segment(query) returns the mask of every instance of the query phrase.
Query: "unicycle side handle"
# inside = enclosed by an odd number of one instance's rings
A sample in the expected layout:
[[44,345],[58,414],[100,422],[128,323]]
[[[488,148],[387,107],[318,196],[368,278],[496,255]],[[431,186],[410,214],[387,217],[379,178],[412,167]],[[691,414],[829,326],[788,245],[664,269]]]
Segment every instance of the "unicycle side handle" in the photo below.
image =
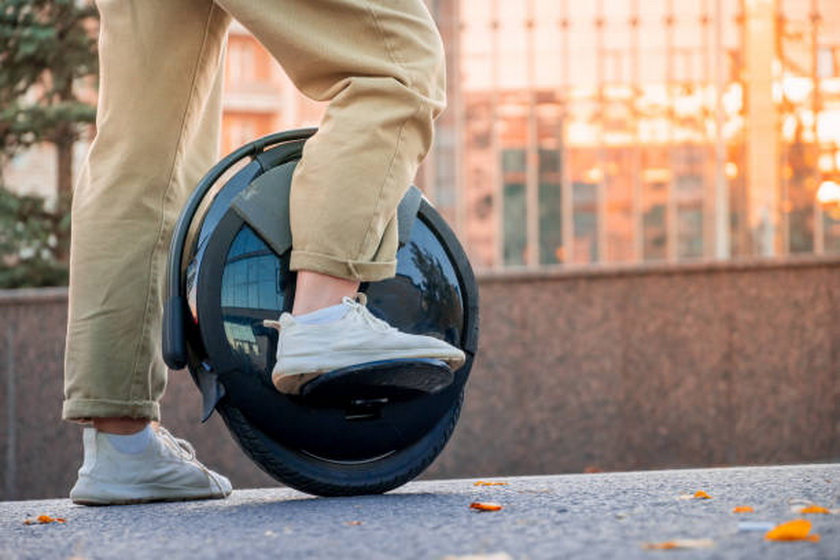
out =
[[168,367],[174,370],[182,369],[188,365],[188,355],[186,347],[185,322],[186,302],[184,296],[176,295],[168,297],[165,302],[163,311],[162,338],[162,352],[164,361]]

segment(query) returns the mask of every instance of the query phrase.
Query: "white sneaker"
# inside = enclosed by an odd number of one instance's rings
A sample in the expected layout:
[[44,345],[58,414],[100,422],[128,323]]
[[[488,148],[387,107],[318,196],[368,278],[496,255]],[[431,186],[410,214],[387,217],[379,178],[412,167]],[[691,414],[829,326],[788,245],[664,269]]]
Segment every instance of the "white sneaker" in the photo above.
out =
[[271,379],[279,392],[287,394],[299,394],[301,387],[311,380],[327,372],[375,361],[401,359],[437,359],[446,363],[454,371],[465,362],[465,353],[442,340],[429,336],[404,333],[372,315],[366,307],[366,295],[359,293],[356,300],[345,296],[343,303],[347,309],[343,317],[335,321],[321,324],[307,324],[298,322],[290,313],[283,313],[278,321],[264,321],[265,325],[279,330],[276,360]]
[[85,505],[104,505],[131,504],[161,501],[176,501],[225,498],[231,493],[232,487],[229,479],[208,469],[196,460],[194,448],[184,440],[175,438],[163,428],[158,428],[144,452],[133,454],[118,452],[108,439],[108,435],[93,428],[85,428],[83,436],[84,460],[76,483],[69,494],[74,503]]

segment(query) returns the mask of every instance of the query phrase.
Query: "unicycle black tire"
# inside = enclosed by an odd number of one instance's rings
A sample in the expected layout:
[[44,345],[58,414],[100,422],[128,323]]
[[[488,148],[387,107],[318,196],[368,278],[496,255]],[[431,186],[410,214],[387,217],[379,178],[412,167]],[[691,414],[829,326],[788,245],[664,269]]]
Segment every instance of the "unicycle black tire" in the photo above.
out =
[[433,428],[416,442],[385,457],[358,464],[335,464],[277,444],[249,422],[238,408],[224,398],[215,406],[240,448],[266,473],[287,486],[306,493],[326,497],[381,494],[405,484],[419,475],[437,458],[450,438],[458,421],[463,402],[463,390],[454,404]]

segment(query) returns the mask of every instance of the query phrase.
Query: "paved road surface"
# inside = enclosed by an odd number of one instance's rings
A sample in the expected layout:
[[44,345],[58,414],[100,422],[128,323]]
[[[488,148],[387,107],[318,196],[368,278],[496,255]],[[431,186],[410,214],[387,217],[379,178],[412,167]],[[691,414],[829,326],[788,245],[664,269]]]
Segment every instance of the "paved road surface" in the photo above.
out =
[[[184,558],[256,559],[260,558],[411,559],[478,558],[488,560],[580,558],[617,559],[840,559],[840,514],[802,515],[792,509],[809,501],[830,509],[840,508],[840,468],[840,464],[798,466],[592,474],[497,479],[508,483],[503,486],[475,486],[476,479],[414,482],[388,495],[329,499],[315,498],[284,488],[238,490],[229,500],[99,508],[76,507],[66,500],[0,502],[0,559],[52,559],[145,558],[158,560]],[[764,539],[766,527],[797,518],[808,518],[820,542],[772,542]],[[676,539],[710,539],[709,548],[678,550],[647,550],[643,545]],[[23,521],[42,515],[66,518],[65,524],[25,525]],[[499,503],[503,510],[480,513],[469,508],[474,501]],[[734,506],[753,506],[755,513],[732,514]],[[699,490],[707,492],[712,499],[684,499]]]

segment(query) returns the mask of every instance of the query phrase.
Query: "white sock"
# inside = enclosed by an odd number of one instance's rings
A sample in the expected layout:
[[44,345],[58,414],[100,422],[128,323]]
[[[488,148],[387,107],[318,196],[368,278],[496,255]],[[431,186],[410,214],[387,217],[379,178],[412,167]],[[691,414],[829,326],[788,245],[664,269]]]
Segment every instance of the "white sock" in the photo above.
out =
[[126,454],[139,454],[146,450],[154,435],[151,425],[147,425],[143,430],[134,434],[126,435],[121,435],[108,433],[106,434],[110,443],[118,452]]
[[324,324],[336,321],[342,318],[347,311],[347,307],[343,304],[338,304],[301,315],[295,316],[295,320],[300,323],[311,325]]

